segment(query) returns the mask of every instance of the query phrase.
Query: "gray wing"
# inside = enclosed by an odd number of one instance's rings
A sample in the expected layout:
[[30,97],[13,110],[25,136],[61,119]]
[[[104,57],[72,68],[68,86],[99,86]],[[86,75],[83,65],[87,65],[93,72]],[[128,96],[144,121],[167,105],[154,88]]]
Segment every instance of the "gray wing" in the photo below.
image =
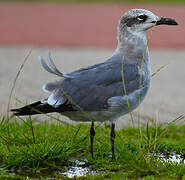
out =
[[[117,96],[123,96],[124,94],[128,94],[139,88],[139,77],[138,68],[136,64],[129,63],[128,59],[124,59],[124,72],[126,92],[124,91],[121,73],[122,65],[122,58],[118,56],[114,61],[111,60],[85,68],[66,74],[73,78],[66,78],[59,81],[55,84],[49,83],[45,85],[44,89],[48,91],[53,92],[48,99],[48,103],[53,106],[57,107],[64,103],[67,98],[65,95],[65,93],[78,105],[85,110],[100,110],[106,107],[108,99]],[[77,108],[73,105],[75,109],[79,109]]]

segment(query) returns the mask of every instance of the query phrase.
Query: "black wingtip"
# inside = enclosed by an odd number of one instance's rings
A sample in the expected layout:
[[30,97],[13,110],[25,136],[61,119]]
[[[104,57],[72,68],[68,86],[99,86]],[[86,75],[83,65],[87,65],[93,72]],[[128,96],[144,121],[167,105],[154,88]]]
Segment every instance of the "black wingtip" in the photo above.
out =
[[70,103],[69,105],[67,100],[64,104],[63,104],[60,106],[56,108],[46,103],[46,105],[44,102],[44,105],[41,101],[37,101],[39,102],[36,102],[32,104],[16,109],[11,109],[10,111],[16,116],[22,116],[31,115],[42,114],[56,112],[60,112],[60,113],[64,111],[76,111],[72,106]]
[[27,115],[28,114],[24,114],[26,113],[20,109],[22,108],[18,109],[13,109],[9,110],[14,113],[12,114],[15,116]]
[[18,116],[31,115],[35,114],[39,114],[38,110],[37,112],[37,107],[42,103],[39,101],[37,102],[36,102],[32,104],[26,106],[16,109],[12,109],[9,111],[13,112],[13,115]]
[[9,111],[14,112],[18,111],[18,109],[12,109]]
[[19,114],[19,109],[12,109],[9,111],[13,112],[14,117],[15,116],[18,116]]

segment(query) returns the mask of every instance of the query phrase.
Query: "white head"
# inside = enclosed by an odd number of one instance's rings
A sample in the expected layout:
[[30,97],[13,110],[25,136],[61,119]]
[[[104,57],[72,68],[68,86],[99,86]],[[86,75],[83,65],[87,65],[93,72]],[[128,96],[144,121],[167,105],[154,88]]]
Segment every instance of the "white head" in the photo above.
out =
[[146,32],[147,30],[156,25],[164,24],[173,25],[177,25],[176,21],[172,19],[168,18],[162,18],[157,16],[151,12],[147,10],[143,9],[133,9],[127,12],[120,18],[119,23],[118,30],[120,31],[124,31],[124,29],[127,29],[129,32],[134,33]]
[[168,18],[164,18],[156,16],[156,15],[149,11],[144,9],[133,9],[127,12],[120,18],[118,26],[118,37],[117,35],[118,41],[118,46],[115,52],[116,53],[123,53],[127,55],[133,54],[137,54],[138,56],[138,51],[140,51],[141,57],[143,54],[143,49],[145,49],[147,41],[146,35],[146,31],[152,27],[158,25],[166,24],[167,25],[177,25],[177,23],[174,19]]

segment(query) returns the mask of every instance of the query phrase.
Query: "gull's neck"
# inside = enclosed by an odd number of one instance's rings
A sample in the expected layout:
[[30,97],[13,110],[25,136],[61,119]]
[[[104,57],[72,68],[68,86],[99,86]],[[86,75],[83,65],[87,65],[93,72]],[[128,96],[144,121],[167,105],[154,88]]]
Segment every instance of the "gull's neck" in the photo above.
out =
[[147,43],[146,33],[145,31],[139,32],[133,32],[128,29],[125,28],[125,29],[120,30],[120,28],[118,28],[118,34],[117,38],[118,40],[118,44],[116,49],[114,53],[115,54],[123,55],[129,57],[135,57],[135,56],[139,57],[141,56],[142,58],[145,48],[148,52]]

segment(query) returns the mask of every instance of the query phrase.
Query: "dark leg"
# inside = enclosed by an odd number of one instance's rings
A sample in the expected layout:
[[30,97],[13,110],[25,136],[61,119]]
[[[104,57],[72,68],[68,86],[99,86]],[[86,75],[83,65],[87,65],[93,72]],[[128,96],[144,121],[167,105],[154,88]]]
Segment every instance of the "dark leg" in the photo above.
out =
[[112,157],[112,160],[115,160],[115,151],[114,147],[115,133],[115,125],[113,122],[111,125],[110,141],[111,141]]
[[93,146],[93,141],[95,134],[94,127],[94,123],[92,120],[90,131],[90,136],[91,150],[91,155],[94,160]]

